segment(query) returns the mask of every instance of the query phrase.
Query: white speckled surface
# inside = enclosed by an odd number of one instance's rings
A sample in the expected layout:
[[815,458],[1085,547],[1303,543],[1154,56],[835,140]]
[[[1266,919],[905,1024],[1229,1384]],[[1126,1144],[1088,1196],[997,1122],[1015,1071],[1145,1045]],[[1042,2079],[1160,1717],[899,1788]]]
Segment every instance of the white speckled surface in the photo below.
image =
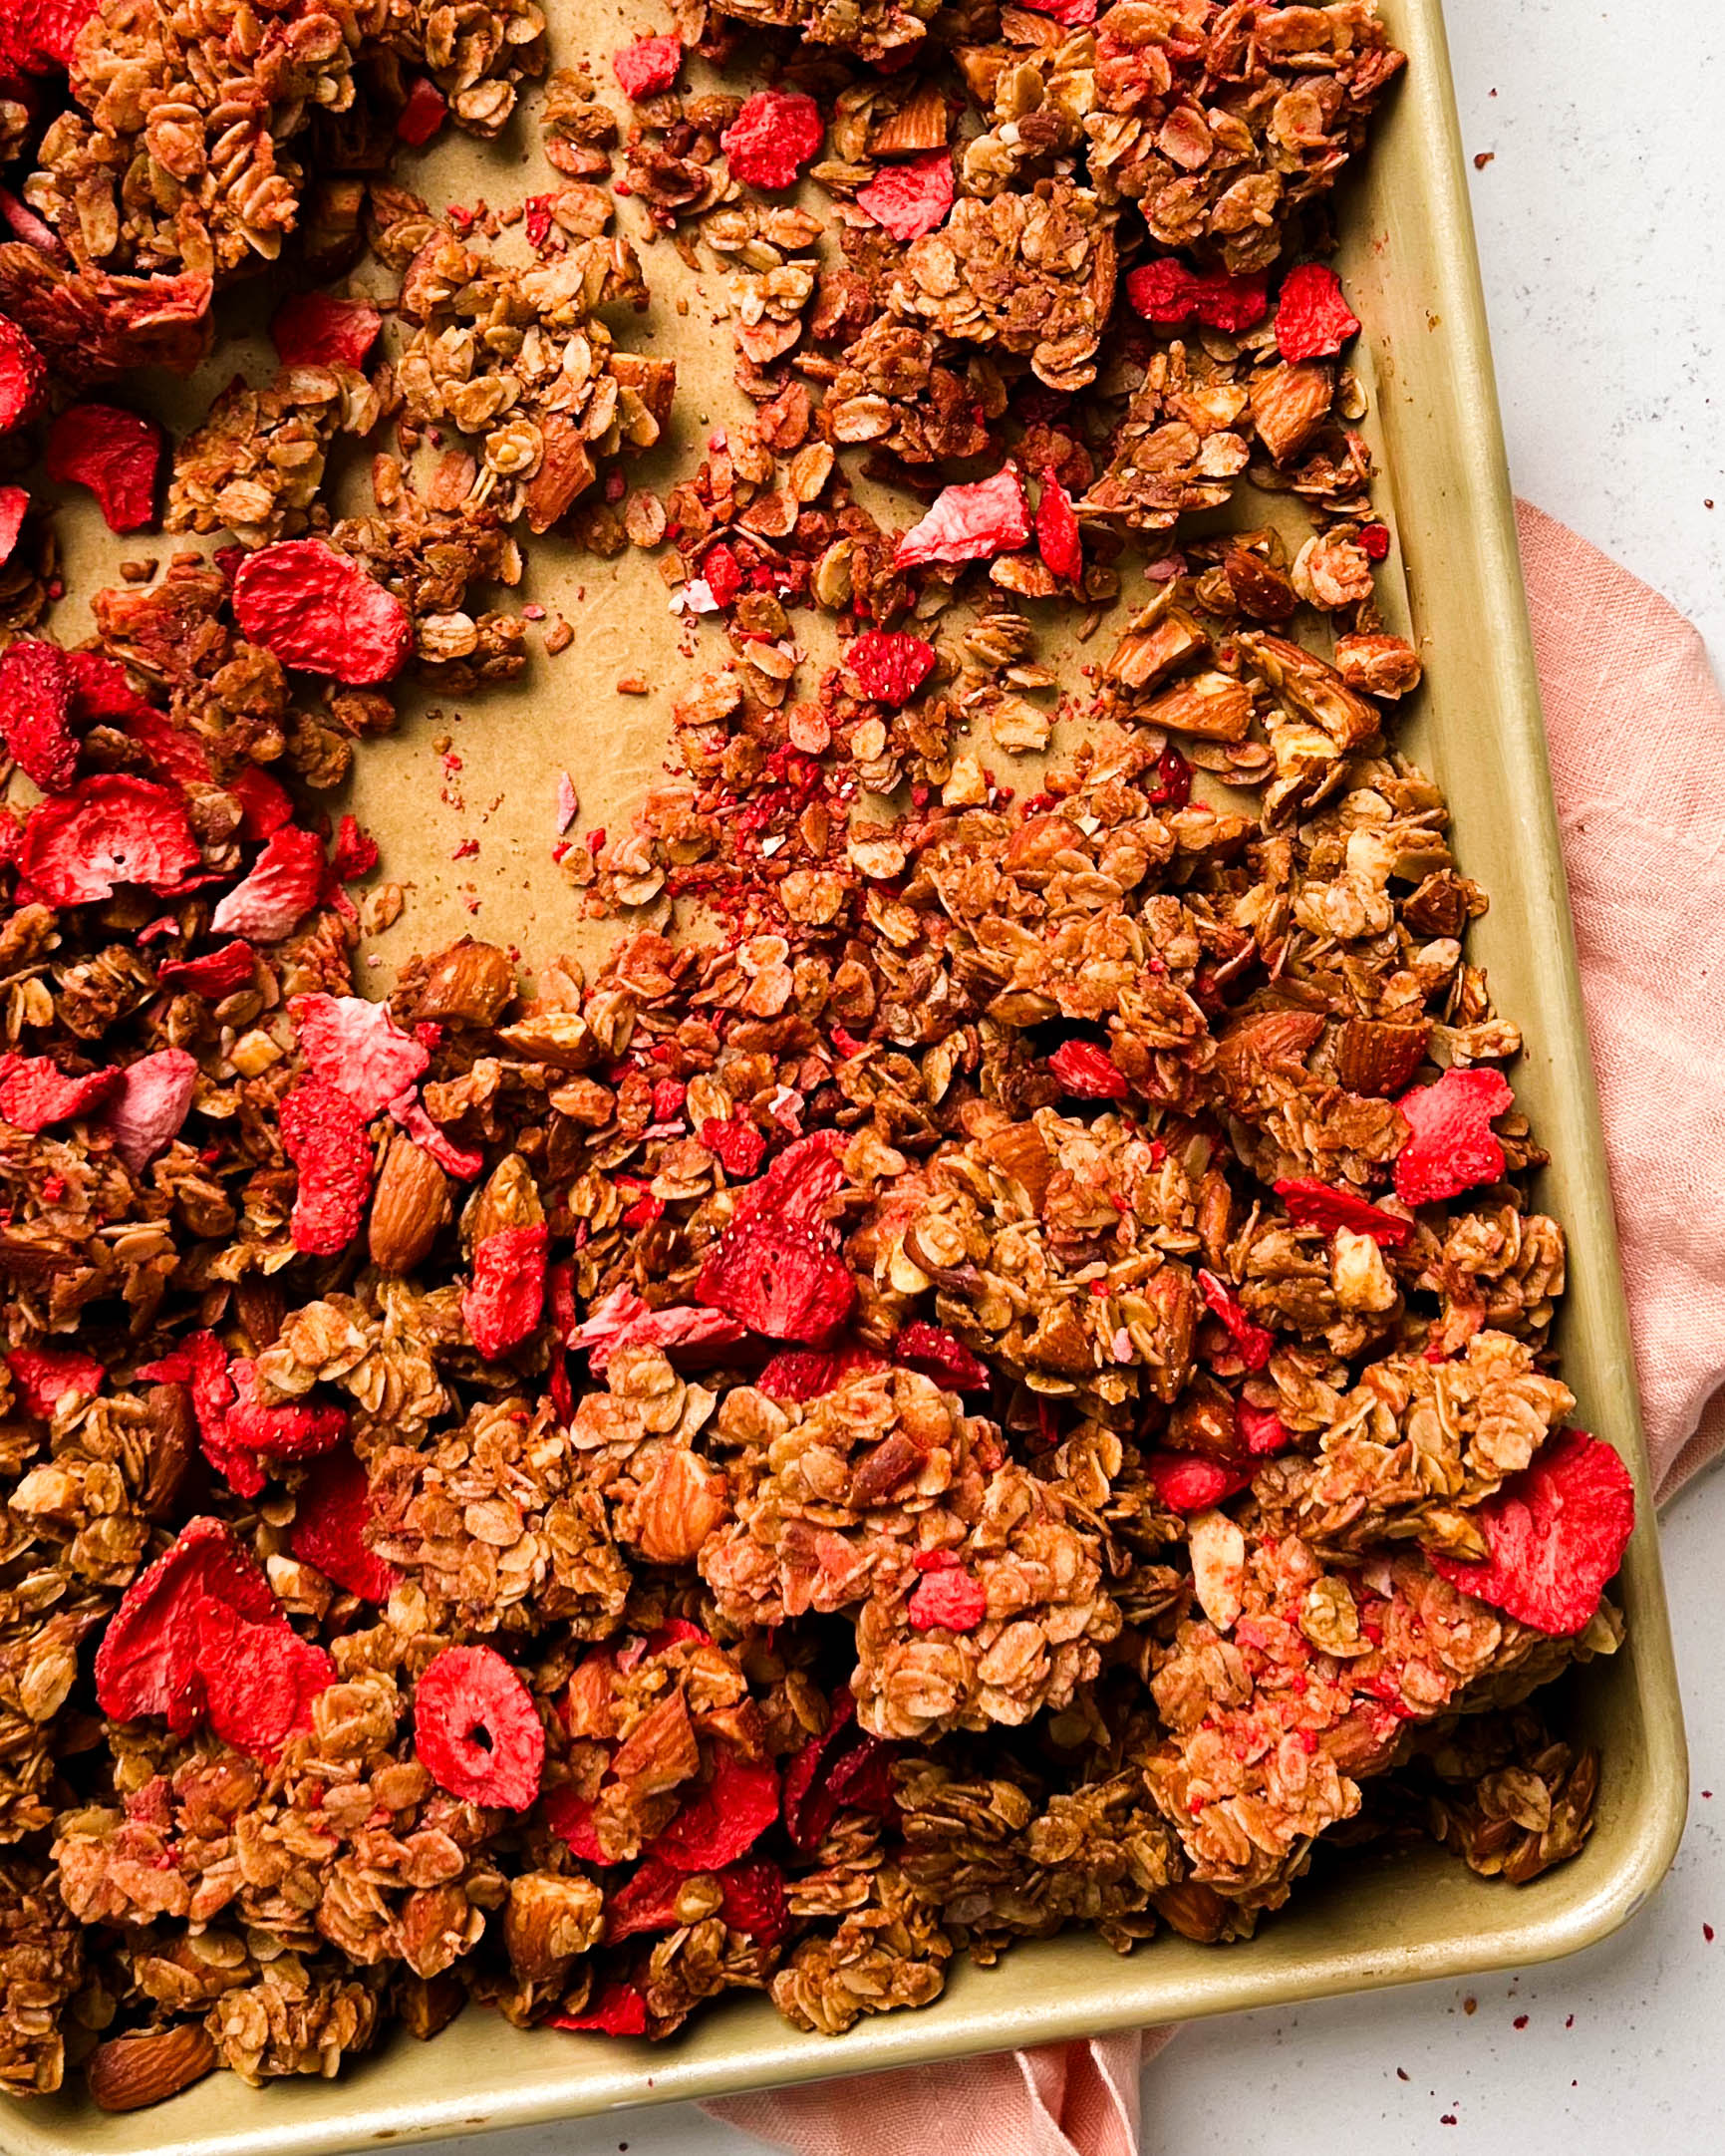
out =
[[[1518,489],[1645,577],[1698,622],[1725,672],[1725,4],[1713,0],[1446,0],[1468,151],[1495,154],[1472,181],[1512,469]],[[1717,1645],[1725,1608],[1718,1544],[1725,1480],[1713,1476],[1684,1494],[1666,1521],[1667,1562],[1693,1758],[1692,1824],[1672,1875],[1652,1905],[1617,1938],[1573,1961],[1518,1979],[1435,1987],[1212,2023],[1186,2032],[1145,2074],[1144,2156],[1328,2156],[1332,2150],[1394,2149],[1398,2156],[1615,2156],[1656,2134],[1663,2156],[1717,2156],[1721,2131],[1720,2029],[1725,2014],[1725,1717]],[[758,2156],[760,2144],[683,2107],[467,2143],[477,2156]]]

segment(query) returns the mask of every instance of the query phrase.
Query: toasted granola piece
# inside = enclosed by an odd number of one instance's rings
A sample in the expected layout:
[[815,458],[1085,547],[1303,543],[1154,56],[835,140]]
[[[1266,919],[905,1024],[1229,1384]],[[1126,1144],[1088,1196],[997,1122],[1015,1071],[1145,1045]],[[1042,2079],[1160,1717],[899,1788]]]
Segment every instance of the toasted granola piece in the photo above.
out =
[[950,341],[989,347],[1029,362],[1035,376],[1051,389],[1072,392],[1095,381],[1097,346],[1113,304],[1116,264],[1112,219],[1092,192],[1063,180],[1043,180],[1030,193],[960,199],[941,229],[913,242],[886,291],[892,309],[907,320],[925,322]]
[[62,1901],[52,1869],[37,1859],[11,1855],[0,1866],[0,2088],[17,2097],[54,2093],[63,2084],[65,2051],[61,2018],[85,1980],[84,1933]]
[[846,1914],[830,1936],[819,1934],[797,1945],[768,1988],[775,2005],[795,2026],[829,2035],[842,2034],[864,2015],[929,2004],[941,1995],[954,1946],[900,1869],[887,1864],[871,1875],[868,1902]]
[[757,27],[795,30],[806,44],[829,47],[873,64],[899,60],[928,38],[930,24],[939,13],[943,0],[715,0],[715,13]]
[[304,533],[315,522],[328,446],[339,432],[364,437],[378,423],[382,399],[361,373],[346,366],[302,366],[285,371],[267,388],[255,391],[239,376],[217,397],[204,423],[176,445],[164,523],[165,530],[207,533],[228,528],[243,545],[254,546]]
[[1511,1712],[1460,1716],[1450,1729],[1436,1728],[1419,1744],[1417,1757],[1398,1778],[1422,1805],[1427,1831],[1479,1875],[1524,1884],[1581,1853],[1592,1831],[1600,1765],[1598,1751],[1554,1737],[1536,1710],[1524,1707]]

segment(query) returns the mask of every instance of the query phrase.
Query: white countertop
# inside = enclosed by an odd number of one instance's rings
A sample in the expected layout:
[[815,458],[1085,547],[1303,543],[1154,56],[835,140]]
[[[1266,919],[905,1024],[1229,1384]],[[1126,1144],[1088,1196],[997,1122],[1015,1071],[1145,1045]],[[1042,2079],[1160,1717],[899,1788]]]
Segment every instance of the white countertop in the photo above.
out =
[[[1446,0],[1467,148],[1493,160],[1471,175],[1513,473],[1518,489],[1656,585],[1702,626],[1725,673],[1725,6],[1703,0]],[[1144,2156],[1311,2156],[1371,2148],[1408,2156],[1617,2156],[1656,2137],[1663,2156],[1716,2156],[1721,2135],[1721,2027],[1725,2025],[1725,1689],[1717,1675],[1725,1606],[1725,1477],[1694,1485],[1666,1517],[1666,1555],[1689,1723],[1694,1788],[1689,1829],[1673,1873],[1648,1910],[1602,1947],[1527,1976],[1437,1986],[1214,2022],[1186,2032],[1145,2072]],[[758,2156],[761,2144],[683,2106],[463,2143],[470,2156]]]

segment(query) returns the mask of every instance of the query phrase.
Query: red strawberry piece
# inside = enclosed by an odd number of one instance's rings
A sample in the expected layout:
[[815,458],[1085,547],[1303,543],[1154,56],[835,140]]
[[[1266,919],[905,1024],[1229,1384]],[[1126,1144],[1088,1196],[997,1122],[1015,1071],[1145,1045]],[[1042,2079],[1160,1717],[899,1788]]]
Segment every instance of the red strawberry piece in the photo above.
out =
[[802,1402],[821,1396],[851,1377],[888,1368],[884,1358],[857,1346],[843,1346],[830,1350],[782,1350],[770,1357],[754,1379],[757,1388],[773,1397]]
[[782,1944],[789,1932],[790,1916],[783,1874],[777,1865],[763,1858],[725,1868],[719,1875],[725,1924],[768,1949]]
[[731,1227],[705,1261],[695,1287],[703,1302],[730,1315],[761,1337],[819,1346],[830,1340],[847,1320],[856,1300],[855,1284],[847,1267],[825,1244],[817,1231],[787,1219],[754,1221]]
[[900,243],[909,243],[940,227],[952,208],[956,192],[952,159],[948,150],[935,149],[881,168],[875,177],[856,192],[856,203]]
[[912,1594],[908,1606],[909,1623],[918,1631],[944,1629],[963,1634],[974,1630],[987,1615],[988,1599],[984,1586],[962,1568],[945,1568],[923,1574]]
[[764,1174],[736,1194],[732,1214],[733,1227],[744,1227],[757,1222],[784,1222],[796,1227],[812,1228],[822,1224],[825,1204],[841,1189],[844,1177],[839,1155],[843,1143],[833,1131],[818,1131],[796,1140],[781,1151]]
[[1050,466],[1043,471],[1035,518],[1036,547],[1044,564],[1052,574],[1070,581],[1078,580],[1084,571],[1080,533],[1071,497]]
[[1132,271],[1125,280],[1128,302],[1141,317],[1163,327],[1177,327],[1197,322],[1230,335],[1242,335],[1263,320],[1269,309],[1267,278],[1261,275],[1230,276],[1220,272],[1200,274],[1175,258],[1162,258]]
[[418,1099],[397,1099],[390,1103],[391,1114],[417,1145],[430,1154],[447,1174],[459,1180],[470,1181],[479,1174],[484,1164],[483,1152],[456,1146],[430,1117]]
[[413,1696],[416,1753],[439,1786],[463,1801],[517,1811],[527,1810],[538,1794],[544,1754],[544,1730],[530,1694],[516,1671],[491,1648],[455,1646],[436,1655],[420,1678]]
[[362,827],[351,813],[345,813],[341,819],[329,862],[328,874],[331,881],[337,883],[352,881],[371,873],[378,867],[381,855],[377,839]]
[[277,830],[291,822],[293,814],[293,799],[279,780],[260,767],[247,765],[226,780],[225,789],[241,803],[241,836],[248,842],[264,842]]
[[178,1135],[191,1105],[198,1073],[196,1059],[183,1049],[167,1048],[143,1057],[119,1072],[119,1083],[97,1119],[112,1141],[116,1152],[136,1176]]
[[0,486],[0,566],[4,566],[12,558],[30,503],[30,496],[23,487],[8,484]]
[[294,296],[283,303],[270,323],[270,334],[283,368],[342,366],[356,371],[363,368],[381,330],[382,316],[366,301],[313,292]]
[[573,1331],[566,1344],[587,1351],[591,1370],[601,1375],[615,1355],[625,1348],[652,1346],[668,1350],[723,1349],[740,1344],[747,1336],[744,1327],[720,1311],[692,1306],[679,1306],[653,1311],[624,1284],[611,1291]]
[[400,1574],[368,1546],[366,1532],[374,1517],[367,1472],[349,1445],[343,1443],[323,1455],[310,1468],[297,1493],[290,1545],[293,1557],[315,1567],[338,1586],[368,1602],[385,1604]]
[[1263,1370],[1269,1362],[1274,1346],[1273,1336],[1250,1319],[1230,1289],[1210,1270],[1200,1269],[1197,1276],[1201,1292],[1208,1307],[1227,1329],[1247,1370],[1254,1373]]
[[104,1366],[97,1358],[74,1349],[20,1347],[7,1352],[6,1363],[30,1412],[43,1419],[50,1419],[62,1401],[70,1397],[80,1404],[96,1395],[105,1378]]
[[116,1068],[68,1078],[49,1058],[20,1058],[9,1053],[0,1059],[0,1120],[31,1134],[86,1115],[117,1089],[121,1075]]
[[1160,1451],[1150,1454],[1145,1463],[1148,1476],[1164,1503],[1172,1510],[1184,1515],[1215,1507],[1245,1488],[1251,1479],[1250,1473],[1198,1455]]
[[671,89],[676,81],[683,62],[683,45],[675,35],[643,36],[614,52],[611,63],[617,80],[627,96],[636,102]]
[[1237,1404],[1237,1426],[1248,1453],[1254,1457],[1273,1456],[1288,1448],[1293,1442],[1292,1436],[1278,1412],[1273,1409],[1260,1409],[1243,1400]]
[[59,646],[39,638],[18,638],[0,656],[0,737],[16,763],[43,792],[62,792],[74,783],[81,746],[71,724],[74,707],[75,680],[70,658]]
[[718,1157],[728,1174],[738,1177],[749,1177],[756,1173],[765,1154],[766,1142],[761,1132],[749,1121],[736,1119],[725,1120],[711,1117],[704,1119],[700,1141]]
[[42,75],[69,70],[74,62],[79,35],[98,10],[94,0],[9,0],[0,21],[0,51],[29,73]]
[[[225,1427],[226,1414],[235,1393],[228,1372],[228,1354],[213,1332],[201,1331],[186,1335],[170,1354],[139,1368],[137,1376],[142,1383],[179,1383],[189,1386],[205,1455],[216,1461]],[[253,1487],[253,1495],[263,1481],[260,1473]]]
[[781,1812],[784,1828],[795,1846],[806,1853],[819,1847],[839,1808],[855,1808],[888,1819],[896,1812],[890,1770],[899,1748],[865,1732],[856,1724],[854,1698],[843,1687],[834,1695],[826,1729],[802,1748],[785,1772]]
[[295,1248],[310,1255],[334,1256],[346,1249],[363,1230],[371,1185],[372,1151],[366,1121],[345,1094],[315,1078],[300,1083],[282,1099],[278,1113],[282,1145],[298,1170],[298,1184],[289,1228]]
[[1177,748],[1171,743],[1165,747],[1157,761],[1157,784],[1150,797],[1156,805],[1166,805],[1176,809],[1183,807],[1190,801],[1194,769]]
[[238,938],[215,951],[187,959],[165,961],[156,969],[158,986],[178,992],[190,992],[216,1001],[254,983],[256,968],[255,955],[250,943]]
[[1391,534],[1388,527],[1380,522],[1371,522],[1362,527],[1359,536],[1359,545],[1372,562],[1381,562],[1387,558],[1391,544]]
[[1618,1570],[1635,1521],[1634,1489],[1629,1473],[1611,1446],[1577,1429],[1556,1432],[1526,1470],[1513,1477],[1473,1515],[1492,1553],[1487,1561],[1469,1563],[1431,1552],[1432,1568],[1452,1585],[1538,1631],[1564,1638],[1583,1630],[1597,1609],[1604,1586]]
[[648,2018],[645,1997],[636,1986],[614,1980],[603,1987],[590,2004],[582,2013],[551,2016],[546,2025],[566,2030],[598,2032],[613,2035],[645,2035]]
[[684,1890],[685,1876],[651,1854],[645,1856],[627,1881],[611,1896],[606,1907],[605,1945],[615,1945],[631,1937],[668,1931],[679,1926],[678,1899]]
[[1099,10],[1099,0],[1023,0],[1023,5],[1032,11],[1051,18],[1061,27],[1068,29],[1084,27],[1096,22]]
[[128,1588],[97,1648],[94,1673],[98,1700],[106,1714],[123,1722],[146,1715],[164,1715],[173,1735],[189,1734],[204,1710],[205,1693],[198,1653],[197,1604],[211,1596],[250,1623],[275,1617],[280,1609],[263,1575],[223,1522],[206,1516],[190,1520],[170,1547]]
[[417,1083],[430,1063],[428,1049],[397,1026],[385,1005],[359,997],[336,997],[320,993],[295,997],[289,1007],[307,1063],[313,1075],[343,1091],[368,1121]]
[[761,91],[746,99],[735,121],[719,138],[732,177],[768,191],[789,187],[820,150],[826,132],[818,104],[806,94]]
[[1362,325],[1346,303],[1338,277],[1322,264],[1306,263],[1291,271],[1282,284],[1276,322],[1277,343],[1283,359],[1293,364],[1338,354],[1345,343],[1358,334]]
[[397,117],[395,132],[398,140],[414,148],[424,147],[439,133],[447,114],[446,102],[434,83],[424,75],[413,79],[405,104]]
[[923,1374],[950,1390],[963,1392],[989,1389],[992,1381],[988,1367],[950,1332],[919,1319],[903,1327],[892,1346],[893,1362]]
[[937,663],[934,646],[919,636],[900,632],[868,631],[854,639],[845,650],[844,664],[863,695],[899,710],[917,691]]
[[595,1801],[581,1797],[573,1788],[565,1786],[547,1793],[542,1800],[541,1810],[546,1824],[579,1860],[587,1863],[602,1864],[612,1861],[600,1843],[593,1823],[595,1810]]
[[236,1358],[228,1369],[235,1395],[224,1419],[225,1438],[253,1452],[276,1460],[297,1461],[325,1454],[343,1441],[350,1420],[346,1408],[303,1400],[267,1402],[261,1396],[254,1361]]
[[288,824],[273,833],[247,876],[218,902],[210,919],[215,934],[238,934],[260,943],[273,943],[287,936],[318,903],[324,889],[325,865],[322,843],[315,834]]
[[192,1623],[210,1729],[225,1742],[265,1763],[273,1762],[290,1736],[312,1726],[312,1702],[337,1680],[334,1662],[326,1651],[298,1637],[277,1605],[265,1621],[249,1622],[225,1601],[205,1594],[192,1605]]
[[1297,1226],[1318,1228],[1330,1234],[1340,1227],[1371,1238],[1386,1248],[1400,1247],[1412,1232],[1412,1222],[1383,1210],[1353,1193],[1307,1178],[1287,1178],[1276,1181],[1275,1190],[1283,1200],[1290,1219]]
[[945,487],[924,517],[900,541],[894,555],[894,568],[901,569],[930,562],[955,563],[992,558],[1022,546],[1030,536],[1031,522],[1021,480],[1016,470],[1008,466],[987,480]]
[[723,1744],[718,1747],[712,1779],[685,1802],[675,1818],[653,1843],[650,1854],[682,1873],[719,1870],[740,1858],[779,1817],[780,1777],[771,1759],[747,1759]]
[[1512,1088],[1499,1071],[1485,1066],[1446,1071],[1436,1083],[1408,1091],[1396,1103],[1413,1134],[1396,1158],[1394,1176],[1396,1193],[1409,1207],[1444,1201],[1474,1187],[1500,1179],[1507,1166],[1502,1146],[1489,1124],[1515,1103]]
[[144,529],[154,523],[156,488],[165,441],[161,429],[142,416],[120,408],[95,404],[74,404],[61,413],[50,429],[45,462],[48,476],[58,482],[84,484],[93,492],[110,530],[124,534]]
[[8,318],[0,315],[0,437],[33,420],[45,405],[49,380],[48,366],[27,334]]
[[1063,1044],[1048,1058],[1048,1070],[1069,1097],[1093,1100],[1123,1100],[1129,1095],[1128,1081],[1104,1049],[1089,1042],[1074,1039]]
[[246,556],[235,571],[232,596],[235,617],[245,638],[272,651],[287,666],[355,686],[393,680],[408,659],[414,642],[411,621],[401,601],[356,561],[319,538],[278,541]]
[[548,1231],[542,1224],[505,1228],[483,1239],[473,1251],[471,1284],[462,1291],[461,1311],[476,1350],[491,1361],[519,1347],[537,1327],[543,1313]]
[[174,887],[201,864],[180,792],[126,773],[98,773],[30,810],[16,857],[21,874],[51,903],[65,907],[109,898],[122,883],[139,883],[158,892]]

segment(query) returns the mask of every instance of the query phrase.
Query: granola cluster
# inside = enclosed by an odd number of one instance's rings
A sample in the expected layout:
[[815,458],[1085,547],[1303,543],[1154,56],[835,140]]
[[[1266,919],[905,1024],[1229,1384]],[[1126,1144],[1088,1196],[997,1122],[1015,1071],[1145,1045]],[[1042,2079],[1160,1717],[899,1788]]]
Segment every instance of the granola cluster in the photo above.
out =
[[[1619,1644],[1608,1587],[1632,1525],[1632,1491],[1610,1444],[1580,1432],[1551,1349],[1566,1243],[1530,1183],[1545,1159],[1506,1074],[1523,1045],[1466,949],[1488,897],[1457,865],[1442,794],[1394,746],[1422,661],[1379,612],[1380,521],[1325,202],[1399,65],[1370,1],[1137,0],[1036,12],[963,0],[721,0],[547,86],[537,113],[555,184],[511,210],[432,208],[393,167],[448,117],[488,138],[546,62],[537,8],[295,5],[220,18],[160,0],[105,0],[54,49],[0,46],[0,150],[17,167],[0,254],[0,434],[48,420],[50,472],[92,484],[118,530],[163,477],[165,530],[210,544],[124,566],[81,646],[61,632],[50,512],[0,485],[0,727],[13,773],[0,830],[0,2079],[27,2096],[79,2069],[105,2108],[160,2101],[219,2065],[251,2082],[335,2072],[393,2022],[430,2037],[474,1999],[521,2026],[662,2038],[736,1989],[822,2033],[939,1998],[952,1965],[1084,1924],[1127,1953],[1157,1934],[1238,1941],[1291,1895],[1319,1838],[1422,1829],[1488,1877],[1529,1880],[1585,1842],[1600,1767],[1528,1704],[1540,1686]],[[317,804],[396,722],[399,681],[503,693],[527,666],[526,550],[655,551],[684,657],[664,767],[632,809],[595,829],[566,780],[552,888],[613,934],[595,962],[465,938],[409,959],[383,1001],[360,994],[364,940],[408,903],[368,832]],[[93,376],[203,356],[213,292],[263,261],[292,272],[270,379],[236,378],[181,439],[72,393]],[[713,277],[739,397],[696,439],[671,360],[627,349],[621,315],[650,308],[657,247]],[[370,449],[370,506],[336,490],[345,440]],[[394,297],[324,290],[369,250]],[[663,499],[626,460],[687,447]],[[743,80],[742,29],[770,32],[771,81]],[[46,121],[25,78],[60,70],[68,95]],[[1216,518],[1250,484],[1274,509]],[[693,52],[723,87],[678,87]]]

